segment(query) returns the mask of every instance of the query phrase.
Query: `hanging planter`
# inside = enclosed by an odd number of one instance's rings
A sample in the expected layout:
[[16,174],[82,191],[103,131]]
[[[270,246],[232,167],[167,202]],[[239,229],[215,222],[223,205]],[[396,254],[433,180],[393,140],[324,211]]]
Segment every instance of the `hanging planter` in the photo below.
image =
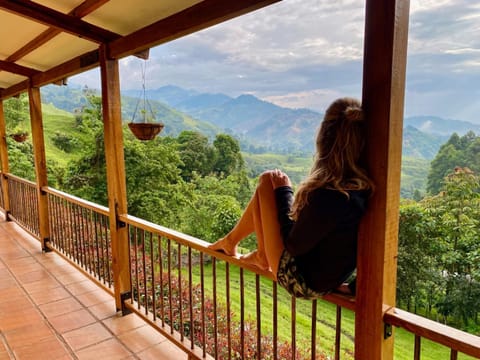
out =
[[[146,140],[153,140],[161,131],[164,127],[164,123],[155,122],[155,115],[153,110],[151,106],[146,97],[145,76],[146,65],[142,67],[142,84],[143,88],[142,95],[138,100],[132,119],[128,126],[130,130],[136,138],[143,141]],[[140,121],[136,123],[135,119],[137,111],[141,102],[142,107],[140,111]],[[147,62],[145,60],[144,64]]]
[[160,133],[164,126],[164,124],[160,123],[138,123],[130,122],[128,125],[131,131],[136,138],[140,140],[152,140]]
[[20,143],[26,141],[26,140],[28,137],[28,132],[19,132],[10,135],[15,141]]

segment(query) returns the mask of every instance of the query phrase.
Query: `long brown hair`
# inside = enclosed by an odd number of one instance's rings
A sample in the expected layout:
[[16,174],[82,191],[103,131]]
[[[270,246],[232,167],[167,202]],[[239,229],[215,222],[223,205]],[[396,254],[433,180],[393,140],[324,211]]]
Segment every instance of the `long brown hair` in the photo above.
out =
[[348,196],[347,190],[373,190],[373,183],[360,163],[360,159],[364,145],[363,122],[363,111],[358,100],[351,98],[340,98],[333,102],[327,109],[316,138],[316,152],[313,165],[309,175],[299,186],[295,198],[290,215],[293,219],[297,219],[300,211],[308,201],[308,194],[313,190],[320,187],[339,191]]

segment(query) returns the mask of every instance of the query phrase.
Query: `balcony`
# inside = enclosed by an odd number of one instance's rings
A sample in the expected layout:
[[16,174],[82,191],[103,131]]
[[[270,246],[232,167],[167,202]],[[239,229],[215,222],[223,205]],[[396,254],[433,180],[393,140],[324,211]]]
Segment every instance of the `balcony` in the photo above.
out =
[[[480,339],[395,308],[396,267],[403,109],[407,53],[409,0],[366,0],[362,92],[362,106],[368,115],[365,159],[377,188],[359,233],[357,295],[355,299],[336,294],[309,302],[289,298],[269,276],[244,266],[239,260],[209,251],[205,242],[128,215],[123,148],[119,60],[130,55],[147,57],[150,48],[271,4],[278,0],[247,0],[241,1],[209,0],[165,1],[141,0],[145,8],[153,9],[131,23],[132,18],[123,14],[137,13],[138,1],[88,1],[62,6],[62,11],[49,7],[50,1],[6,1],[2,3],[2,30],[12,36],[1,44],[4,56],[0,64],[0,148],[1,178],[0,205],[5,217],[0,246],[2,283],[1,320],[2,357],[37,358],[46,351],[54,351],[45,358],[89,358],[104,352],[107,344],[116,344],[111,358],[167,358],[165,354],[151,354],[146,352],[165,350],[176,359],[181,354],[188,359],[326,359],[384,360],[394,358],[393,326],[411,333],[411,343],[398,345],[408,348],[412,359],[421,359],[427,339],[447,348],[439,357],[454,359],[480,358]],[[64,84],[67,77],[100,66],[108,199],[108,209],[48,187],[40,89],[45,84]],[[3,100],[28,92],[36,179],[34,183],[10,175]],[[95,25],[81,19],[87,16],[97,20]],[[59,306],[62,301],[74,303],[71,308]],[[75,313],[84,310],[86,315],[75,318]],[[90,326],[100,331],[83,333]],[[108,2],[108,12],[101,8]],[[81,282],[86,288],[76,288]]]
[[[3,344],[0,354],[19,359],[37,359],[40,352],[45,359],[68,358],[91,359],[101,353],[113,359],[120,359],[135,355],[141,359],[157,358],[166,359],[237,359],[352,359],[355,339],[351,335],[356,299],[335,294],[313,301],[297,300],[286,296],[267,275],[246,267],[236,259],[211,252],[203,241],[129,216],[120,216],[119,223],[128,229],[128,264],[131,291],[122,295],[121,307],[115,306],[111,242],[107,209],[50,188],[43,188],[48,198],[51,238],[46,244],[46,252],[42,252],[37,234],[39,229],[36,184],[4,173],[12,206],[8,216],[11,221],[2,220],[0,230],[0,268],[2,292],[0,299],[0,326]],[[385,311],[386,337],[392,326],[400,327],[413,334],[411,359],[421,359],[422,338],[445,346],[444,357],[469,359],[461,353],[480,358],[480,338],[394,308]],[[324,314],[336,314],[333,320]],[[281,336],[286,328],[287,340]]]

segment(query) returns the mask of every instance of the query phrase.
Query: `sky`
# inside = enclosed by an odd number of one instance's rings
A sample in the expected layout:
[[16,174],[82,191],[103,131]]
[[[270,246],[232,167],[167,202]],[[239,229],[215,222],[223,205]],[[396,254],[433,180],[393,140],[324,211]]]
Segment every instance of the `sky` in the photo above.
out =
[[[142,85],[142,68],[145,64],[145,83],[146,89],[155,89],[168,84],[207,93],[221,93],[234,97],[244,94],[250,94],[281,106],[296,108],[307,108],[323,112],[330,102],[341,96],[361,97],[364,19],[364,0],[284,0],[270,6],[199,32],[151,49],[150,58],[146,63],[134,56],[120,60],[121,88],[126,89],[140,89]],[[411,0],[405,103],[405,117],[425,115],[480,123],[480,0]],[[99,89],[99,71],[95,70],[75,76],[70,82]]]

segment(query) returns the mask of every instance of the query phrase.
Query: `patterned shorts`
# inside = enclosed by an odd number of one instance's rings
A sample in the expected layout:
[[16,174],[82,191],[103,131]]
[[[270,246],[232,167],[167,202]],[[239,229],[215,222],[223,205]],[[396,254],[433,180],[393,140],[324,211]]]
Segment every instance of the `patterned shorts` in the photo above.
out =
[[317,299],[328,292],[316,292],[308,287],[303,277],[297,269],[295,258],[286,250],[284,250],[280,259],[279,267],[277,275],[277,282],[293,296],[298,298],[309,299]]

